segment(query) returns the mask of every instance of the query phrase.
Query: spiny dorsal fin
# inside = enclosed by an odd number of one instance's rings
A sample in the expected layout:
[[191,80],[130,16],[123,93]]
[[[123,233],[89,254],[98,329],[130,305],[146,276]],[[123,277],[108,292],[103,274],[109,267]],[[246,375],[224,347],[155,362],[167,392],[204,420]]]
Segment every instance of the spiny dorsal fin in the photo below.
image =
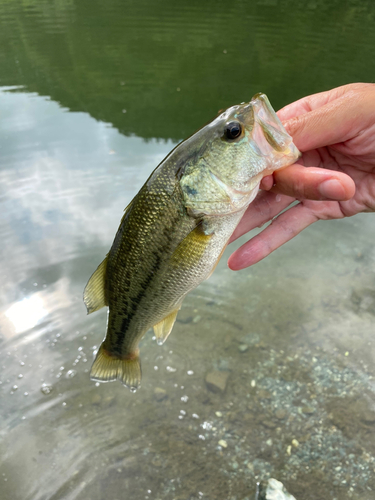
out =
[[181,304],[178,308],[173,311],[167,316],[153,327],[154,331],[157,341],[158,345],[162,345],[166,340],[171,332],[173,327],[176,320],[177,314],[181,307]]
[[87,314],[94,312],[107,305],[108,305],[106,298],[105,289],[105,281],[106,271],[108,259],[108,254],[90,278],[85,288],[84,293],[83,299],[87,309]]

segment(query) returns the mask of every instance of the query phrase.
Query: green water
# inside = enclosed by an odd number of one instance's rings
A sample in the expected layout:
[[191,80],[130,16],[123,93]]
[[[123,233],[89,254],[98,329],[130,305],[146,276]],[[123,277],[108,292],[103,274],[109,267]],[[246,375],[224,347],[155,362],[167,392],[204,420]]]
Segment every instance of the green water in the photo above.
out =
[[[208,499],[253,500],[257,481],[273,477],[282,481],[298,500],[373,500],[375,492],[375,253],[374,244],[375,216],[367,214],[350,219],[316,224],[258,265],[237,274],[227,270],[226,259],[237,243],[227,250],[214,275],[186,298],[171,338],[160,348],[149,333],[142,343],[143,387],[134,395],[117,383],[97,386],[88,377],[94,348],[104,337],[106,311],[86,316],[81,294],[89,276],[108,251],[124,209],[150,173],[174,145],[227,106],[250,99],[255,92],[264,91],[276,109],[304,95],[355,81],[375,81],[373,58],[375,43],[375,5],[369,1],[331,1],[259,0],[255,2],[30,1],[0,1],[0,333],[0,500],[99,500],[146,499],[165,500]],[[208,373],[220,371],[228,375],[225,393],[213,393],[204,381]]]

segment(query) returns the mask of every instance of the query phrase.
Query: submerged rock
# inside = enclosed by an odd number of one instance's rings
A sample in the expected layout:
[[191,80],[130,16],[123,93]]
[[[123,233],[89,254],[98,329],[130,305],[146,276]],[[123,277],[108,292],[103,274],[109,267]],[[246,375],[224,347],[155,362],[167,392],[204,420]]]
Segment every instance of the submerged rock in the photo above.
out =
[[229,375],[229,372],[225,371],[216,371],[218,370],[207,373],[205,380],[207,387],[210,391],[218,393],[223,393],[225,392]]
[[295,497],[289,494],[281,482],[275,479],[271,478],[265,483],[262,483],[259,488],[259,492],[256,497],[256,500],[296,500]]
[[160,402],[164,400],[168,397],[167,391],[164,389],[159,387],[155,387],[154,392],[154,397],[156,400],[156,401]]

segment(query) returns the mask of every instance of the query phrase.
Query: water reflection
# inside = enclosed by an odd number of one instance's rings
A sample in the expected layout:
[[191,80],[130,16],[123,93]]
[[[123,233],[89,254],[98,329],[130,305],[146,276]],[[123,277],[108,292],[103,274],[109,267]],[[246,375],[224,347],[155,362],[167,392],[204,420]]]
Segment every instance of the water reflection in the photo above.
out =
[[48,313],[44,306],[43,299],[35,294],[35,295],[29,298],[25,298],[14,304],[5,312],[5,316],[11,321],[16,334],[23,332],[36,326],[40,320],[44,318]]

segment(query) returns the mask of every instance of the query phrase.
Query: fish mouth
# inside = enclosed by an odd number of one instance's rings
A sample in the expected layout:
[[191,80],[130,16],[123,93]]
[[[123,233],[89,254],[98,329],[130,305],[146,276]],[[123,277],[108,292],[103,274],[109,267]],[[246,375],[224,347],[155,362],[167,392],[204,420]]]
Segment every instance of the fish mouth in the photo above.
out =
[[[250,102],[252,106],[257,126],[253,128],[253,140],[261,155],[264,156],[279,154],[281,161],[274,165],[272,171],[284,166],[287,161],[292,160],[296,161],[301,154],[293,143],[292,137],[288,133],[271,105],[267,95],[260,93],[254,96]],[[272,172],[268,172],[267,175]]]

